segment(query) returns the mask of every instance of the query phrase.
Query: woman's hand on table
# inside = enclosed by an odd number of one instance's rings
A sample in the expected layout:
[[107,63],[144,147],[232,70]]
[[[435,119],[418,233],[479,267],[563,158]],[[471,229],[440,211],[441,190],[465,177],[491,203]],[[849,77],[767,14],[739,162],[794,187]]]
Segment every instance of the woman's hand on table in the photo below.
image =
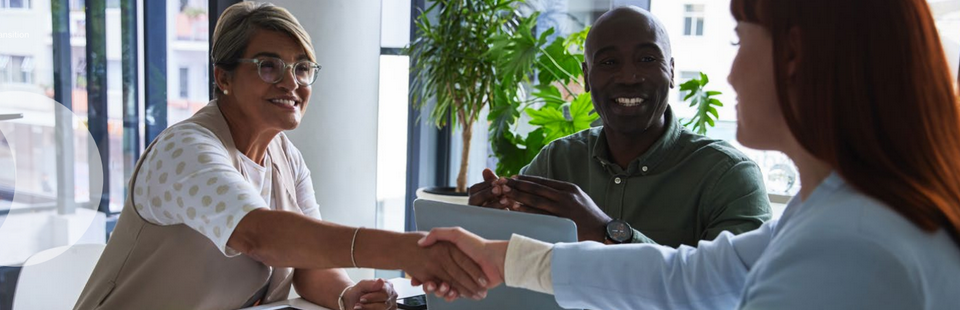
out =
[[397,300],[398,296],[390,282],[383,279],[378,279],[374,280],[364,280],[359,282],[345,292],[344,297],[344,303],[345,309],[382,310],[393,310],[397,309]]

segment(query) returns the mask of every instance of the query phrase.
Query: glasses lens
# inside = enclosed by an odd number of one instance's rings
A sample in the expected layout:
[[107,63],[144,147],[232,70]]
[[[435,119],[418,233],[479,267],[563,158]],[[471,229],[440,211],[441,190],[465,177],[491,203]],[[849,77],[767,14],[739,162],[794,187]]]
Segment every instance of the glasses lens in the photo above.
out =
[[269,83],[274,83],[278,82],[281,76],[284,65],[282,61],[278,59],[274,58],[259,58],[259,74],[262,80]]
[[309,85],[313,83],[316,79],[318,70],[317,65],[311,62],[307,61],[298,62],[294,68],[296,77],[298,81],[301,85]]

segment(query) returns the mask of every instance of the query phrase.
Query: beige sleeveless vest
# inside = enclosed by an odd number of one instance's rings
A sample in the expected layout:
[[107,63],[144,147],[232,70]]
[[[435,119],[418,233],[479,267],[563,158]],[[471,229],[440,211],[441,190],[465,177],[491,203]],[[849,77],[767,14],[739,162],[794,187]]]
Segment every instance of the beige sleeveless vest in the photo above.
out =
[[[134,207],[135,203],[133,195],[129,193],[116,227],[96,267],[82,292],[75,309],[236,309],[241,307],[266,286],[265,303],[288,299],[293,268],[274,268],[272,275],[269,267],[242,254],[234,257],[225,257],[209,239],[185,225],[158,226],[142,219]],[[273,164],[272,178],[273,200],[279,210],[302,213],[297,204],[293,171],[287,161],[285,145],[286,136],[281,133],[268,145],[267,152]],[[198,124],[212,131],[225,146],[238,170],[244,173],[240,166],[242,154],[237,150],[227,124],[216,103],[212,101],[185,122]],[[137,173],[141,172],[141,164],[157,142],[153,142],[143,153],[129,181],[128,188],[134,188]]]

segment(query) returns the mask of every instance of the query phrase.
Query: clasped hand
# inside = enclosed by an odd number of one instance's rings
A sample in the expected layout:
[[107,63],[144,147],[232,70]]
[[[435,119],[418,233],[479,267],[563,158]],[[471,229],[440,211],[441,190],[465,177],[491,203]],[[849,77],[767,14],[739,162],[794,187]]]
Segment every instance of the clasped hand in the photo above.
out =
[[[489,241],[458,227],[454,228],[435,228],[418,241],[419,246],[428,249],[436,247],[450,247],[456,255],[451,257],[458,265],[477,266],[480,270],[481,275],[484,289],[483,293],[475,299],[483,299],[486,295],[485,289],[493,288],[500,284],[504,281],[504,269],[507,241]],[[432,293],[441,298],[451,301],[457,297],[459,288],[441,280],[420,277],[411,273],[413,285],[423,285],[425,293]],[[469,263],[463,262],[465,258]],[[458,255],[465,255],[463,258]]]
[[585,192],[576,184],[534,176],[515,176],[511,178],[497,177],[489,168],[483,171],[484,182],[478,183],[470,187],[469,192],[470,196],[469,201],[470,205],[540,214],[546,214],[571,219],[576,223],[578,230],[578,240],[583,241],[591,241],[604,242],[605,237],[604,230],[606,224],[611,221],[610,217],[599,208]]

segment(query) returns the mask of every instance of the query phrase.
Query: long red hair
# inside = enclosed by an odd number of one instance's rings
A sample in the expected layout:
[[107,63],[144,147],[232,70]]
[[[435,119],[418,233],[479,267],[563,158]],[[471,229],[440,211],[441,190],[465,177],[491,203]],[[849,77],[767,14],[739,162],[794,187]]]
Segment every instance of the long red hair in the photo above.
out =
[[[802,147],[819,159],[827,163],[850,184],[862,192],[883,202],[923,230],[931,232],[944,228],[960,246],[960,110],[953,81],[928,4],[922,0],[732,0],[731,10],[736,20],[760,24],[770,31],[774,46],[775,75],[780,104],[790,130]],[[791,33],[799,38],[799,62],[793,77],[788,77],[786,67],[788,38]],[[788,79],[794,86],[800,100],[791,104],[786,92]]]

